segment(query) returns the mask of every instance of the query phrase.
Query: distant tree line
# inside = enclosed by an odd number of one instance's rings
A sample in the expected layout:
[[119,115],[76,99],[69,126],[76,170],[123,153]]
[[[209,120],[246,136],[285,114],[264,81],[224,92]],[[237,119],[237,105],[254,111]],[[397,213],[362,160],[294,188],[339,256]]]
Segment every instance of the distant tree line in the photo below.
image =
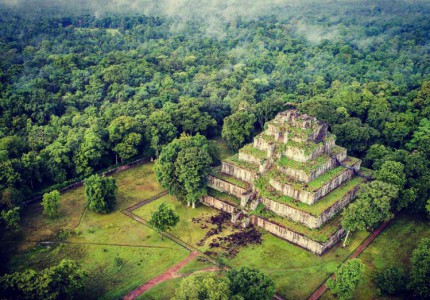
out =
[[[430,91],[427,44],[430,39],[428,16],[430,9],[426,3],[398,3],[394,6],[378,6],[372,9],[353,4],[346,10],[338,4],[318,5],[302,8],[303,20],[312,26],[320,28],[337,27],[337,37],[313,41],[296,21],[293,7],[282,16],[263,16],[258,19],[240,18],[224,26],[224,38],[210,37],[202,20],[183,23],[183,29],[171,30],[178,17],[158,17],[114,14],[106,14],[97,18],[91,15],[53,11],[35,14],[30,11],[1,11],[0,59],[0,204],[2,229],[18,214],[22,201],[52,185],[61,184],[74,178],[84,178],[111,165],[140,157],[159,157],[163,147],[183,134],[204,136],[210,138],[221,134],[232,149],[238,149],[252,139],[253,134],[264,129],[264,124],[291,102],[298,103],[300,110],[327,122],[341,145],[347,147],[351,154],[365,159],[365,165],[378,170],[388,161],[402,164],[406,182],[399,189],[401,201],[395,205],[422,211],[430,207],[429,170]],[[337,20],[334,25],[331,20],[335,11]]]

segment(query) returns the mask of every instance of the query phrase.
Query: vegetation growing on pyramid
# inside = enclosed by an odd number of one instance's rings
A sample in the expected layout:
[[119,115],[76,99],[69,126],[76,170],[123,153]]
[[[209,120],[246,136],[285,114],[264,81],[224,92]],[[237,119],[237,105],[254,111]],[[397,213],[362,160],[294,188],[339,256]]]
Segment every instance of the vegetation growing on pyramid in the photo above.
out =
[[[356,196],[360,186],[367,180],[369,173],[360,171],[361,160],[347,155],[347,150],[335,144],[336,137],[328,132],[326,123],[292,109],[280,113],[271,121],[267,123],[266,129],[254,138],[254,142],[239,149],[239,153],[223,161],[221,169],[209,175],[209,183],[212,188],[223,192],[219,194],[213,192],[209,195],[210,201],[204,196],[202,201],[219,209],[234,212],[236,222],[240,221],[245,226],[250,223],[264,228],[273,234],[305,248],[317,254],[321,254],[336,243],[346,232],[340,225],[341,221],[340,213]],[[225,194],[232,193],[237,197],[239,187],[247,185],[236,185],[237,181],[248,183],[248,188],[242,191],[240,203],[226,200]],[[231,206],[224,206],[218,203],[214,198]],[[232,177],[236,180],[227,180]]]

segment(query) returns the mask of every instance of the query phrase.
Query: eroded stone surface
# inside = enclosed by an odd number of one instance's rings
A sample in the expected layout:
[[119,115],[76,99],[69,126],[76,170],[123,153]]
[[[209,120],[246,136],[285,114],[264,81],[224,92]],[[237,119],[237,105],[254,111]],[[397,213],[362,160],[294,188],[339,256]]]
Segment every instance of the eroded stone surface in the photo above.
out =
[[227,162],[222,162],[222,167],[221,172],[234,177],[238,179],[246,182],[251,183],[257,178],[257,174],[253,172],[237,166]]
[[211,175],[209,175],[208,178],[208,186],[213,188],[222,192],[226,192],[238,198],[241,198],[243,194],[245,194],[247,190],[238,186],[218,178]]
[[[221,172],[251,184],[250,188],[246,190],[216,178],[209,177],[209,185],[221,191],[229,193],[241,199],[241,208],[244,216],[258,207],[260,202],[266,209],[280,216],[302,224],[312,229],[320,228],[336,215],[349,203],[356,197],[359,185],[355,186],[348,193],[333,199],[333,204],[318,215],[314,215],[284,203],[261,197],[255,185],[258,178],[263,177],[268,183],[269,192],[275,190],[281,194],[310,205],[313,205],[353,178],[360,169],[361,161],[354,159],[348,158],[346,149],[335,145],[335,137],[327,132],[327,125],[313,117],[302,115],[296,110],[288,110],[277,115],[275,119],[269,122],[265,131],[254,138],[252,146],[248,145],[235,159],[240,161],[227,162],[223,160]],[[337,242],[346,233],[341,227],[323,243],[318,242],[304,235],[275,222],[252,214],[249,218],[252,224],[263,228],[274,235],[300,246],[316,254],[321,255]],[[206,196],[201,200],[205,204],[230,213],[237,213],[237,208],[221,200]],[[328,181],[323,183],[324,178],[317,178],[347,162],[348,162],[342,173],[334,172],[335,176],[327,175]],[[281,160],[283,156],[292,161]],[[253,151],[253,147],[262,151]],[[325,156],[317,160],[321,155]]]

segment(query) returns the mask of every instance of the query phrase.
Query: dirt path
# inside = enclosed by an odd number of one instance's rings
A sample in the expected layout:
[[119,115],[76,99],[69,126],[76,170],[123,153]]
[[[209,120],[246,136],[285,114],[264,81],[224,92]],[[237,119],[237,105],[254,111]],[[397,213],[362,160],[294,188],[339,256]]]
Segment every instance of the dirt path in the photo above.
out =
[[184,275],[177,274],[177,272],[200,254],[199,252],[192,252],[189,256],[182,261],[167,270],[163,273],[153,278],[144,284],[123,297],[124,300],[131,300],[136,298],[159,283],[175,278],[181,277]]
[[[193,259],[199,255],[203,257],[209,262],[216,266],[219,264],[212,258],[202,253],[198,249],[166,232],[156,230],[158,232],[162,235],[179,245],[192,252],[186,259],[157,276],[153,278],[144,284],[123,297],[124,300],[134,299],[153,287],[160,283],[174,278],[185,277],[195,273],[208,272],[212,272],[222,270],[218,267],[211,267],[189,274],[177,274],[176,272],[181,268],[187,264]],[[122,213],[132,219],[140,223],[153,229],[146,221],[133,213],[135,209],[143,206],[167,194],[167,190],[148,199],[140,202],[123,210]],[[279,300],[284,300],[281,296],[275,293],[274,299]]]
[[[391,222],[392,221],[387,221],[389,222],[384,223],[381,225],[366,238],[354,251],[345,261],[349,259],[357,258],[373,241]],[[325,283],[327,279],[320,287],[316,289],[312,295],[307,299],[310,300],[316,300],[318,299],[326,292],[327,288]],[[334,277],[334,273],[333,275],[329,276],[329,278]]]

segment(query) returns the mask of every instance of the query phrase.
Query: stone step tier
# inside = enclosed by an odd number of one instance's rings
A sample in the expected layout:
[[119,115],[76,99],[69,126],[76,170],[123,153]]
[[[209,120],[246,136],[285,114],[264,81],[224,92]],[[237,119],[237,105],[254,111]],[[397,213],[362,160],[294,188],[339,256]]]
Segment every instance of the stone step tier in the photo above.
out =
[[266,196],[264,192],[259,201],[264,205],[266,209],[274,213],[279,216],[288,218],[289,220],[300,223],[307,227],[312,229],[319,228],[340,212],[343,208],[351,202],[356,196],[360,186],[367,180],[360,177],[355,177],[354,179],[333,191],[319,201],[318,203],[311,206],[293,201],[288,201],[279,194],[272,191],[271,194]]
[[285,123],[280,120],[275,120],[268,122],[265,132],[266,134],[272,136],[274,140],[282,143],[287,143],[288,141],[299,142],[306,142],[308,141],[317,143],[323,141],[327,135],[327,125],[320,123],[315,123],[311,126],[305,128],[292,126],[291,124]]
[[328,138],[321,142],[317,143],[307,141],[305,142],[296,142],[290,141],[286,143],[281,143],[277,141],[271,136],[262,133],[254,138],[253,147],[267,153],[267,157],[271,157],[278,158],[283,155],[289,158],[299,162],[307,162],[316,158],[324,153],[329,153],[331,149],[335,146],[335,138],[333,137]]
[[324,174],[324,176],[331,176],[330,172],[334,172],[335,174],[325,182],[323,176],[320,176],[313,181],[309,182],[307,185],[300,182],[295,181],[294,178],[288,178],[286,175],[275,168],[271,170],[265,175],[261,176],[268,176],[269,182],[272,187],[283,195],[287,196],[304,203],[311,205],[316,203],[325,196],[349,180],[356,176],[356,171],[360,170],[361,160],[351,159],[347,158],[344,162],[349,164],[354,169],[348,169],[340,166]]
[[[347,157],[347,149],[338,146],[334,146],[328,153],[323,153],[315,159],[305,162],[296,161],[286,156],[282,156],[277,160],[277,164],[279,171],[296,180],[308,183],[316,179],[316,178],[330,170],[339,166],[338,162],[343,162]],[[256,148],[252,145],[247,145],[239,150],[238,159],[255,165],[259,167],[259,173],[265,173],[273,163],[267,152]],[[282,163],[287,160],[287,163]]]
[[239,160],[237,156],[237,159],[231,160],[227,160],[222,162],[221,172],[238,179],[248,183],[253,183],[258,177],[259,169],[259,165],[254,164],[252,163]]

